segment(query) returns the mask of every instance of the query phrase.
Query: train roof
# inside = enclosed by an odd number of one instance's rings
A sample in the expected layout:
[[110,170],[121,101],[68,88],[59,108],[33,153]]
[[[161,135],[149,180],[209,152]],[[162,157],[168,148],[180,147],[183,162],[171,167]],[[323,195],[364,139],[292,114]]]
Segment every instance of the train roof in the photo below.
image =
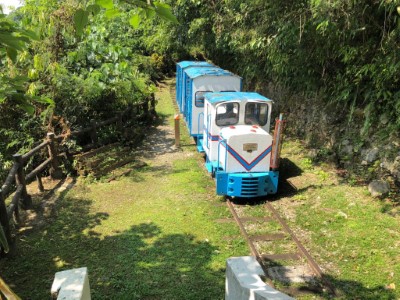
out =
[[198,77],[207,76],[231,76],[240,77],[226,70],[224,70],[218,67],[193,67],[186,70],[185,71],[188,76],[188,77],[193,79]]
[[211,92],[210,93],[206,93],[204,96],[206,100],[213,104],[215,103],[231,101],[247,101],[252,100],[259,101],[272,102],[272,100],[261,95],[255,92],[219,92],[215,93]]
[[205,61],[182,61],[177,63],[181,68],[194,67],[198,66],[205,67],[210,67],[214,66],[214,65]]

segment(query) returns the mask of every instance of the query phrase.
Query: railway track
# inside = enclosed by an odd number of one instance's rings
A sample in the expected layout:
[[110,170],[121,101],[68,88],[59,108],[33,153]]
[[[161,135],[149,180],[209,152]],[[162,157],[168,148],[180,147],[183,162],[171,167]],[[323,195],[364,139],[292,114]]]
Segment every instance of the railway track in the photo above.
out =
[[[337,292],[327,279],[321,269],[285,221],[279,214],[269,201],[262,204],[252,206],[235,204],[232,199],[227,198],[226,202],[232,215],[248,245],[252,254],[259,262],[265,273],[266,282],[270,285],[294,297],[298,297],[304,294],[337,296]],[[254,210],[257,210],[256,216],[254,216]],[[261,215],[264,209],[265,214]]]
[[[285,221],[274,208],[270,202],[265,202],[262,206],[265,210],[264,214],[256,216],[248,215],[242,210],[240,205],[235,204],[231,199],[227,198],[226,202],[232,215],[248,245],[252,254],[259,262],[265,273],[265,278],[269,285],[290,295],[295,297],[307,294],[326,296],[327,295],[334,297],[338,295],[336,290],[325,277],[321,269]],[[291,248],[292,251],[278,251],[279,247],[265,247],[265,244],[283,243],[288,245],[292,243],[291,247],[280,247],[283,248]],[[287,180],[282,184],[286,185],[285,189],[291,193],[296,193],[297,188]],[[170,86],[171,96],[175,99],[175,90]],[[179,113],[179,109],[175,101],[173,101],[175,112]],[[273,230],[267,230],[261,233],[260,228],[270,228],[273,227]],[[231,219],[223,219],[222,222],[231,221]],[[250,233],[255,227],[257,232]],[[276,226],[269,226],[274,223]]]

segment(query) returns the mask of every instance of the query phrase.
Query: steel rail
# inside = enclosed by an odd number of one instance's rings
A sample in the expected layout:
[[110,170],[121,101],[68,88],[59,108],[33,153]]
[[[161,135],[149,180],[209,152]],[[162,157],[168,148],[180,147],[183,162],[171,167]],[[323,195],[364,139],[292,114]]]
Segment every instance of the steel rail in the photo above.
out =
[[[271,203],[267,201],[265,205],[272,214],[272,216],[265,219],[267,220],[274,219],[278,221],[285,232],[289,235],[291,239],[296,245],[299,251],[296,254],[298,260],[300,257],[304,257],[315,275],[317,277],[321,280],[322,286],[326,287],[334,297],[338,295],[337,291],[325,277],[322,271],[318,265],[311,256],[294,233],[290,228],[285,221],[271,204]],[[262,268],[265,273],[268,284],[274,287],[273,281],[268,277],[268,271],[267,267],[264,263],[264,259],[275,255],[270,255],[260,254],[257,250],[254,245],[254,241],[257,240],[257,236],[250,236],[247,232],[243,224],[243,221],[249,221],[247,217],[240,218],[237,213],[233,204],[228,197],[226,203],[235,221],[238,225],[242,235],[245,239],[250,249],[251,255],[255,257],[260,264]],[[277,258],[281,256],[284,258],[288,257],[292,259],[292,255],[285,254],[277,255]],[[287,290],[295,293],[300,291],[295,291],[290,288]],[[272,240],[275,240],[274,235],[270,235]],[[260,236],[262,240],[265,238]]]
[[327,281],[321,269],[302,244],[298,239],[294,233],[272,205],[270,202],[266,202],[266,207],[271,211],[274,216],[279,222],[286,232],[290,235],[292,239],[296,244],[302,255],[306,258],[309,265],[312,269],[317,277],[319,277],[322,281],[325,286],[330,290],[333,295],[334,296],[338,295],[336,290],[331,284],[329,281]]
[[246,240],[250,248],[250,250],[253,256],[256,257],[257,260],[261,260],[261,256],[259,255],[257,250],[255,249],[254,245],[251,240],[244,227],[239,217],[236,212],[232,203],[228,198],[227,200],[227,205],[229,208],[233,216],[239,227],[242,234]]

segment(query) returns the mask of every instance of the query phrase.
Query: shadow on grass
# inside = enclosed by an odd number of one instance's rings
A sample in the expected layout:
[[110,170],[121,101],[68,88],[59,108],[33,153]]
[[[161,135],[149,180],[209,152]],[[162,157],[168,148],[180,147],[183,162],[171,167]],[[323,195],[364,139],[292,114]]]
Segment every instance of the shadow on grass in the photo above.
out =
[[158,165],[156,166],[147,166],[140,169],[131,171],[126,177],[129,181],[134,182],[142,182],[146,180],[145,174],[151,174],[151,176],[156,177],[160,177],[175,174],[184,174],[187,172],[191,171],[191,167],[186,167],[177,169],[172,166],[168,165]]
[[160,112],[157,112],[157,118],[154,124],[156,126],[160,126],[164,124],[172,117],[173,117],[173,114]]
[[[152,222],[135,225],[124,231],[115,230],[106,235],[96,230],[96,226],[109,219],[109,214],[100,212],[96,213],[91,212],[92,200],[72,198],[67,195],[57,205],[57,215],[39,230],[34,230],[25,236],[19,236],[18,251],[16,256],[0,260],[1,275],[22,299],[47,299],[55,272],[84,266],[88,267],[90,284],[93,299],[214,299],[223,298],[224,290],[223,270],[214,271],[208,266],[217,248],[208,242],[196,241],[194,236],[189,234],[164,234],[159,226]],[[117,227],[111,225],[107,228]]]
[[280,174],[280,179],[282,180],[286,180],[290,178],[302,175],[303,171],[300,167],[297,166],[294,162],[287,158],[282,158],[280,162],[280,166],[279,170]]
[[[297,166],[294,162],[287,158],[282,158],[280,162],[279,175],[278,191],[275,195],[270,195],[264,200],[275,201],[279,199],[296,195],[299,191],[289,180],[290,178],[300,176],[303,172],[303,170]],[[258,201],[264,201],[261,197]]]
[[[23,210],[20,212],[21,218],[21,222],[15,224],[15,228],[23,232],[23,234],[26,234],[33,230],[37,229],[45,224],[47,218],[51,217],[52,213],[57,201],[67,194],[70,189],[76,184],[76,178],[65,177],[60,180],[53,186],[50,189],[46,189],[42,192],[35,190],[30,192],[30,196],[32,197],[32,207],[28,210]],[[18,245],[14,244],[12,248],[10,255],[13,255]],[[60,195],[56,195],[57,192],[60,192]]]

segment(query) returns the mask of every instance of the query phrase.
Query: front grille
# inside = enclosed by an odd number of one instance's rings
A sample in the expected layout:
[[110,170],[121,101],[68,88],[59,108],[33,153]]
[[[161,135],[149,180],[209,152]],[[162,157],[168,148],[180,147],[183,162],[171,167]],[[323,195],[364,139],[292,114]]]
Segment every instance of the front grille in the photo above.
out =
[[241,196],[243,197],[256,196],[258,195],[259,185],[259,181],[257,177],[246,177],[242,178],[241,192]]

